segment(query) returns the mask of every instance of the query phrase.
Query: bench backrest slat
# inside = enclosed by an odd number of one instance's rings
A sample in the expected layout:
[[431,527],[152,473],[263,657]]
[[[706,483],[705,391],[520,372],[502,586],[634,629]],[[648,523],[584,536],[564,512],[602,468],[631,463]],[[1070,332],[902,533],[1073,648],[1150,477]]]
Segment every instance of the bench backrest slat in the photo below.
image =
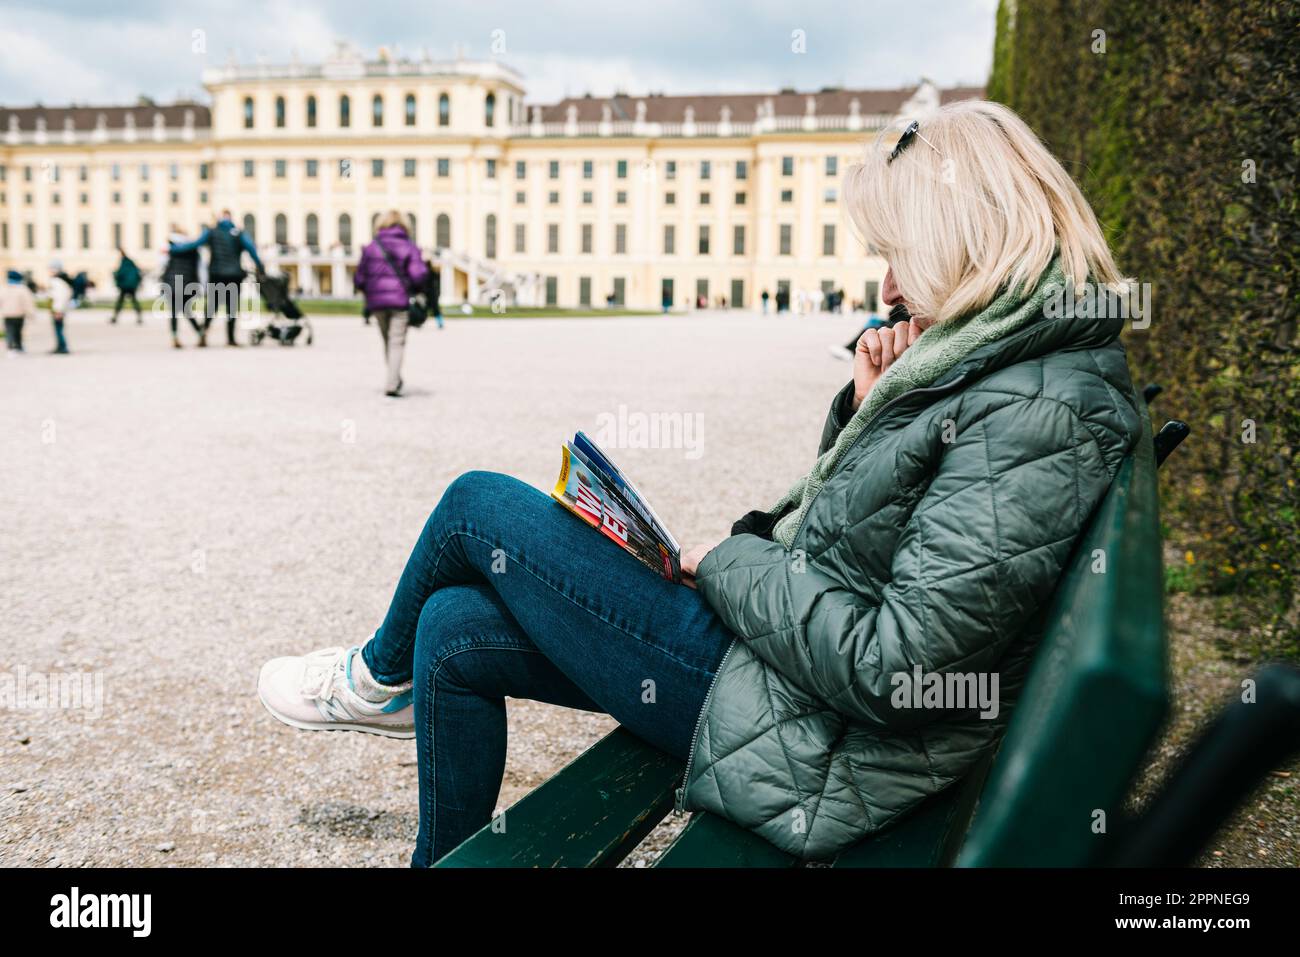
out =
[[1147,750],[1159,730],[1167,705],[1167,652],[1162,615],[1163,581],[1155,467],[1149,422],[1137,448],[1124,463],[1083,538],[1047,616],[1045,634],[958,860],[960,866],[1084,866],[1102,859],[1109,821],[1118,832],[1125,796]]

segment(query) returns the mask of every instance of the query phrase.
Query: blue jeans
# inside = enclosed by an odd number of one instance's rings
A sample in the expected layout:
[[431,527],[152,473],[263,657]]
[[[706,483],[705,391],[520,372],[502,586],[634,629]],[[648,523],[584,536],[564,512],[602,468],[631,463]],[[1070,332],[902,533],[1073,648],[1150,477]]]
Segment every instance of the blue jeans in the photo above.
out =
[[374,676],[384,684],[413,680],[420,805],[418,838],[411,864],[428,866],[491,821],[504,771],[506,748],[505,697],[525,698],[610,715],[647,742],[684,761],[705,696],[732,636],[696,591],[661,578],[541,492],[509,476],[471,471],[452,482],[426,523],[401,576],[384,622],[360,653]]

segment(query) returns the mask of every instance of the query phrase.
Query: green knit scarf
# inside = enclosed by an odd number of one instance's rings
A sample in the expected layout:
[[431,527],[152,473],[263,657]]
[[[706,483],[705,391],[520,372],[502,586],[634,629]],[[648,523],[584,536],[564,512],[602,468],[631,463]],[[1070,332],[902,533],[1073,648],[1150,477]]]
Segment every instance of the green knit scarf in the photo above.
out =
[[931,385],[978,348],[1011,334],[1042,316],[1053,283],[1060,289],[1064,281],[1058,257],[1053,259],[1030,293],[1017,289],[1007,289],[979,313],[931,325],[880,378],[830,448],[817,459],[809,473],[798,480],[770,511],[777,514],[794,502],[798,506],[774,525],[773,539],[789,549],[814,498],[829,479],[847,451],[887,403],[909,391]]

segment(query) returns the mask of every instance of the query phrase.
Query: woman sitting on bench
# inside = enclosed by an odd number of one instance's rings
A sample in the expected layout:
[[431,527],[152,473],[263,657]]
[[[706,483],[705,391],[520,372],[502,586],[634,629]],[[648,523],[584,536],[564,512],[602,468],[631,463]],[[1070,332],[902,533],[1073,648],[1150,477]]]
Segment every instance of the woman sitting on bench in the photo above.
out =
[[[833,400],[817,456],[773,508],[744,516],[723,541],[691,549],[682,558],[693,589],[661,580],[534,488],[505,475],[471,471],[451,483],[422,529],[381,625],[358,646],[269,661],[259,675],[260,699],[276,718],[302,729],[346,729],[417,739],[420,809],[414,866],[428,866],[490,821],[504,772],[508,696],[609,713],[634,734],[688,763],[678,806],[716,812],[802,859],[827,858],[883,827],[956,780],[994,747],[1006,724],[1041,632],[1039,621],[1078,538],[1141,429],[1122,345],[1120,311],[1076,308],[1121,280],[1094,215],[1065,171],[1017,115],[992,102],[951,104],[896,137],[880,138],[844,179],[844,203],[868,246],[887,261],[884,303],[905,305],[912,319],[860,336],[851,380]],[[994,688],[995,706],[930,691],[964,687]]]

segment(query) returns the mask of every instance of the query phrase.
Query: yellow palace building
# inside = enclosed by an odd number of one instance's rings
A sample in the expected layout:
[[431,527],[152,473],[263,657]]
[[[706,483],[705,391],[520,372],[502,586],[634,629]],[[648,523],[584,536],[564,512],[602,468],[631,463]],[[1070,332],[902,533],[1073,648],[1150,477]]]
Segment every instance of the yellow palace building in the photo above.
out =
[[393,207],[411,217],[417,241],[439,265],[445,302],[658,308],[665,302],[757,308],[763,290],[813,308],[832,289],[874,308],[885,264],[862,251],[839,204],[840,179],[870,136],[902,116],[918,119],[949,100],[981,96],[979,88],[938,89],[926,82],[907,89],[728,94],[579,97],[545,105],[528,104],[522,75],[498,61],[367,58],[344,44],[323,64],[228,65],[203,72],[210,103],[0,108],[0,263],[43,279],[54,259],[70,272],[85,270],[106,294],[120,246],[146,270],[159,270],[171,226],[193,236],[224,207],[253,236],[269,269],[286,273],[303,296],[351,296],[350,274],[378,214]]

